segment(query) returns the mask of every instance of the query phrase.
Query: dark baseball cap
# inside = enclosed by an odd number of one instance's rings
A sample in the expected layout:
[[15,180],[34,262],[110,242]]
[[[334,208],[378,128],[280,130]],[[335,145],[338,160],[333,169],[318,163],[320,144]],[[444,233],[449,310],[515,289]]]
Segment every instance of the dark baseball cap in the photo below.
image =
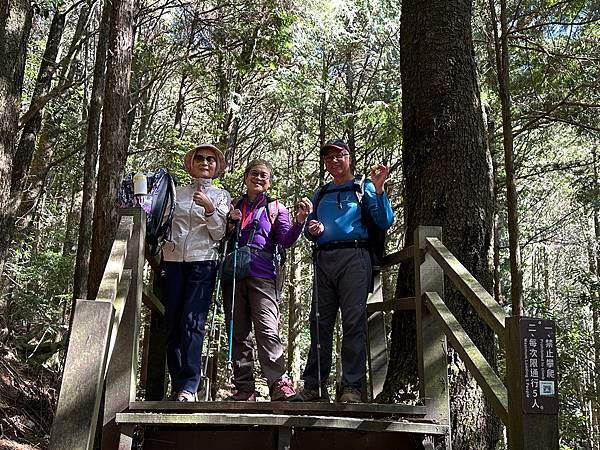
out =
[[329,150],[332,149],[340,151],[344,151],[350,152],[348,145],[342,140],[340,139],[332,139],[328,141],[321,147],[320,153],[322,156],[326,155]]

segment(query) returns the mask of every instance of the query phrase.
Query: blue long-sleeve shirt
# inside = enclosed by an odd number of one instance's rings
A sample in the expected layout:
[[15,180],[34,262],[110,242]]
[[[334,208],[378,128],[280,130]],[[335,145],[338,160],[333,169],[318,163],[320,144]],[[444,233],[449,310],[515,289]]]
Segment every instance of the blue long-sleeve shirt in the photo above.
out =
[[[368,239],[367,229],[361,219],[361,206],[358,202],[358,198],[353,189],[354,179],[340,185],[331,182],[326,185],[325,192],[315,209],[308,217],[307,224],[314,219],[319,220],[324,226],[324,232],[315,240],[319,246],[333,241],[364,240]],[[389,229],[394,220],[394,215],[386,192],[378,195],[373,184],[370,180],[365,180],[363,187],[364,194],[362,199],[376,225],[383,230]],[[312,201],[315,206],[321,188],[313,194]],[[306,225],[305,233],[310,240],[316,239],[309,232]]]

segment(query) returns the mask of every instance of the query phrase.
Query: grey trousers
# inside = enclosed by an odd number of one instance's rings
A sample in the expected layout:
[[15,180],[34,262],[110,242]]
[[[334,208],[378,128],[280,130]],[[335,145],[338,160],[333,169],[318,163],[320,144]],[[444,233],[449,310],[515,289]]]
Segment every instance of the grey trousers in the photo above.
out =
[[[238,391],[251,392],[255,391],[254,368],[254,357],[252,337],[252,325],[254,330],[258,353],[258,357],[263,374],[267,378],[269,386],[285,376],[285,363],[283,353],[283,347],[279,334],[280,311],[275,289],[275,280],[270,280],[250,277],[236,282],[236,290],[233,319],[233,343],[232,354],[234,377],[234,382]],[[232,296],[232,285],[228,283],[223,286],[223,293],[225,313],[228,336],[230,323]]]
[[[370,286],[372,268],[369,254],[366,249],[345,249],[319,250],[316,256],[317,293],[313,297],[310,318],[311,345],[306,366],[302,376],[306,387],[316,388],[318,383],[316,330],[319,326],[321,383],[325,383],[329,376],[332,363],[332,351],[335,323],[338,309],[341,310],[342,329],[343,333],[341,354],[342,366],[342,385],[360,389],[366,361],[366,304]],[[320,318],[317,322],[315,307],[317,300]]]

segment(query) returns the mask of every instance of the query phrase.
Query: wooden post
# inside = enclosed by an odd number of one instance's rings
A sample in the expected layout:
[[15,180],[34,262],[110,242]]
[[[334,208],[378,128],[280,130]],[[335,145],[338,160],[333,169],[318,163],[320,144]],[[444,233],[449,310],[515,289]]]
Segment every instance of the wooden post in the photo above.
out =
[[510,450],[559,450],[558,417],[557,411],[547,411],[543,414],[526,412],[524,406],[525,388],[524,384],[523,345],[523,334],[521,330],[521,322],[527,318],[513,316],[506,319],[506,330],[507,370],[509,421],[507,426],[508,432],[508,446]]
[[108,347],[114,312],[112,303],[107,301],[99,301],[77,300],[73,317],[72,331],[70,337],[56,415],[52,427],[49,449],[53,450],[76,449],[89,449],[93,447],[95,432],[98,419]]
[[[371,398],[373,400],[381,393],[386,377],[388,365],[388,356],[387,339],[385,325],[385,317],[383,311],[378,311],[368,315],[367,324],[367,336],[368,342],[367,349],[369,376],[369,383]],[[374,290],[367,300],[367,304],[384,302],[381,278],[381,274],[377,274],[375,278]]]
[[[145,392],[145,400],[150,401],[156,401],[163,400],[165,396],[167,387],[166,364],[166,322],[162,313],[153,310],[150,314],[150,320],[148,342],[148,355]],[[153,270],[151,278],[153,293],[161,300],[159,273]]]
[[130,402],[135,400],[137,384],[138,345],[140,319],[140,312],[142,300],[144,254],[144,241],[146,222],[145,212],[140,208],[125,208],[120,211],[120,216],[134,216],[134,230],[128,244],[125,268],[131,269],[131,283],[111,358],[109,362],[106,378],[105,402],[102,439],[102,449],[119,449],[120,431],[115,422],[116,413],[125,411],[128,407]]
[[[420,226],[415,230],[414,239],[415,297],[417,341],[418,369],[420,396],[425,402],[427,409],[427,418],[440,424],[450,426],[449,389],[447,367],[447,341],[441,327],[427,309],[424,304],[423,292],[436,292],[443,300],[444,296],[444,276],[443,271],[430,254],[422,256],[426,246],[425,237],[435,237],[442,240],[442,231],[441,227]],[[451,438],[450,433],[446,437],[446,450],[451,450]]]

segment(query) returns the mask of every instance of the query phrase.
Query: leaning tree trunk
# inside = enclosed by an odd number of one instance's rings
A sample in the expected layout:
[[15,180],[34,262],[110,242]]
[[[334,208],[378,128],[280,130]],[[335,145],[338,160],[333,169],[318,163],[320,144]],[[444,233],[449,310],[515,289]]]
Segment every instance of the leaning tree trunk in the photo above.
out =
[[32,15],[32,9],[30,0],[0,0],[0,148],[0,274],[3,273],[5,260],[10,242],[10,237],[6,231],[8,225],[13,219],[16,209],[10,198],[10,190],[13,161],[17,139],[18,121],[24,72],[27,43],[31,27]]
[[100,143],[100,155],[97,187],[95,201],[89,275],[88,280],[88,296],[92,298],[96,296],[117,228],[118,213],[116,207],[117,193],[127,157],[128,139],[128,115],[133,39],[133,0],[112,0],[111,21],[107,62],[106,85]]
[[94,206],[94,190],[96,183],[96,175],[98,155],[98,140],[102,105],[104,96],[106,72],[106,46],[110,25],[110,0],[105,0],[99,30],[98,43],[96,49],[95,63],[93,75],[93,82],[88,113],[88,125],[86,139],[86,147],[84,161],[83,190],[77,249],[75,269],[74,274],[73,299],[87,298],[87,286],[90,252],[92,237],[92,225]]
[[[488,290],[492,291],[491,252],[493,214],[491,158],[487,149],[471,36],[471,2],[467,0],[455,2],[405,0],[402,5],[401,52],[401,70],[403,93],[403,112],[405,196],[406,245],[412,244],[414,230],[420,225],[442,226],[444,244]],[[454,449],[494,449],[499,437],[500,424],[473,379],[454,353],[450,352],[452,364],[451,377],[451,423]],[[396,312],[393,319],[391,363],[383,397],[399,398],[407,383],[414,382],[415,366],[415,349],[414,315]],[[497,356],[493,333],[472,311],[467,301],[448,283],[445,290],[445,301],[492,366],[496,366]],[[397,296],[410,296],[406,275],[413,270],[404,266],[400,268]]]

